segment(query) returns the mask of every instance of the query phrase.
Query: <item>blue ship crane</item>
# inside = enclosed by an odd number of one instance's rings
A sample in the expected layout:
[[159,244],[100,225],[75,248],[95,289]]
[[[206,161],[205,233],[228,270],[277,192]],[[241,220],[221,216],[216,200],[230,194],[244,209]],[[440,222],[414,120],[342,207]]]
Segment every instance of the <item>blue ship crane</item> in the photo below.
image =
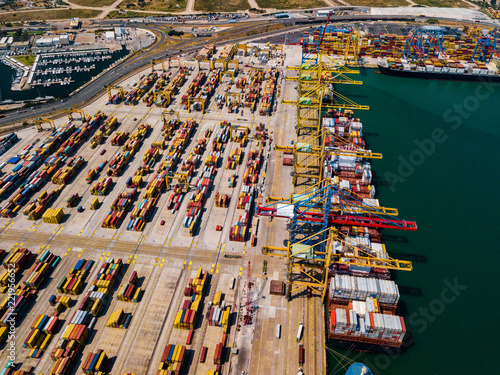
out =
[[444,28],[437,26],[427,26],[423,27],[418,27],[411,33],[406,41],[403,53],[403,58],[409,60],[419,60],[427,58],[430,56],[439,56],[442,52],[444,55],[445,51],[443,46],[444,38]]

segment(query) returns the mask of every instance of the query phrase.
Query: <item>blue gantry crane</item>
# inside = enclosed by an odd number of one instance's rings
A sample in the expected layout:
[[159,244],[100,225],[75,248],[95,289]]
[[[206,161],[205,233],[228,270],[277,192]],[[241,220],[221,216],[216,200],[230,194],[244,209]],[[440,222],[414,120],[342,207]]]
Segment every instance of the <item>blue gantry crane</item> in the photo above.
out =
[[433,56],[437,56],[441,53],[445,54],[445,49],[443,45],[445,28],[437,26],[426,26],[422,27],[417,27],[409,36],[406,41],[403,53],[403,58],[410,60],[419,60]]
[[494,54],[495,56],[500,57],[498,50],[499,44],[497,36],[497,28],[494,28],[484,35],[478,39],[477,43],[472,56],[471,61],[475,61],[490,62]]

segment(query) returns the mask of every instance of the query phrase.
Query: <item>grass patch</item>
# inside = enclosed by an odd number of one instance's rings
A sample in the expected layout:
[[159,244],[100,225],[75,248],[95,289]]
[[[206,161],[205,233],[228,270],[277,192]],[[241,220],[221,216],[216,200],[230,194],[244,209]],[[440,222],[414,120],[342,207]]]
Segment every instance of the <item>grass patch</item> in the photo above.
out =
[[[256,0],[257,4],[262,8],[288,9],[298,9],[307,8],[324,7],[328,5],[320,0]],[[369,0],[366,1],[369,2]]]
[[72,3],[77,4],[82,6],[97,7],[103,7],[108,6],[114,3],[114,0],[71,0]]
[[457,7],[470,8],[469,4],[463,2],[459,0],[414,0],[415,3],[421,5],[425,5],[431,7]]
[[73,17],[86,18],[93,18],[102,12],[97,10],[79,9],[62,9],[60,10],[52,10],[36,11],[0,13],[0,22],[27,21],[40,20],[65,19],[69,19]]
[[[160,15],[156,13],[142,13],[131,11],[121,12],[117,10],[109,12],[106,18],[144,18],[150,16],[158,16]],[[163,14],[162,14],[159,16],[163,16]],[[145,22],[146,24],[149,22]]]
[[196,0],[194,8],[195,11],[212,12],[235,12],[241,10],[246,10],[251,8],[247,0],[234,0],[230,1],[226,0]]
[[161,0],[141,1],[134,1],[126,0],[119,5],[123,9],[127,9],[149,11],[158,11],[173,12],[184,11],[186,8],[187,0],[171,0],[165,1]]
[[13,58],[26,65],[29,66],[33,65],[35,58],[35,56],[33,55],[21,55],[19,56],[12,56]]
[[405,6],[409,6],[409,3],[404,0],[349,0],[348,3],[354,6],[360,6],[381,7],[390,7]]

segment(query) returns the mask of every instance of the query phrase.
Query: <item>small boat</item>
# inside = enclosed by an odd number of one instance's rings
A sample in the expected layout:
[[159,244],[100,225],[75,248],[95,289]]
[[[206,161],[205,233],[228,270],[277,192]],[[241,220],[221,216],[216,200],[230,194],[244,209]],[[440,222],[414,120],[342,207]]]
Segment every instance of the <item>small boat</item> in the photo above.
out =
[[365,365],[361,363],[353,363],[349,368],[346,373],[345,375],[373,375],[373,374],[369,368]]

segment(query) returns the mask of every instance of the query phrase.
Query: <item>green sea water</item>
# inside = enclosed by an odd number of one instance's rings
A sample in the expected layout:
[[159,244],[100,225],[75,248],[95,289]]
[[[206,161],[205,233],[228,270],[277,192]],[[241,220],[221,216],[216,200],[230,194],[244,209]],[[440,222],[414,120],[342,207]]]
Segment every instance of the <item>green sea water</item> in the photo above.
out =
[[[500,374],[500,365],[496,356],[499,351],[500,313],[499,272],[500,264],[499,227],[500,157],[500,84],[468,82],[435,81],[385,76],[372,69],[364,69],[355,78],[364,81],[362,86],[338,85],[338,91],[359,103],[370,105],[370,111],[355,111],[363,124],[364,135],[371,151],[383,153],[383,160],[373,160],[374,180],[381,206],[399,208],[400,218],[417,221],[418,232],[385,231],[385,244],[393,258],[413,260],[413,272],[393,272],[401,293],[398,313],[404,316],[408,330],[412,335],[412,344],[398,355],[348,353],[342,349],[337,351],[368,365],[376,375],[390,375],[437,374],[441,375]],[[329,374],[344,374],[337,360],[329,356]]]

